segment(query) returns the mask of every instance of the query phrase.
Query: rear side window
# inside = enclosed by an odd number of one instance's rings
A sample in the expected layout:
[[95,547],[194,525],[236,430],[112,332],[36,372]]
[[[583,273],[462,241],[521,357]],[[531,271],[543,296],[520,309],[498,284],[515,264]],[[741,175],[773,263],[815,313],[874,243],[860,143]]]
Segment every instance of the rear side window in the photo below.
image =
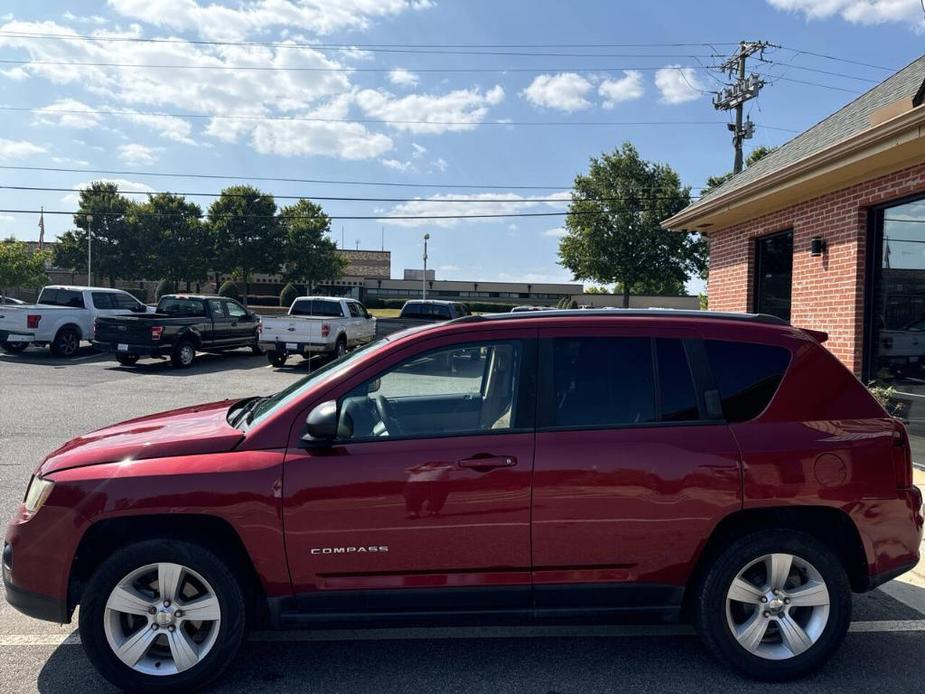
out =
[[116,308],[113,302],[113,295],[109,293],[99,292],[92,292],[92,299],[95,309],[112,309]]
[[305,300],[298,301],[291,307],[290,315],[335,317],[343,317],[343,312],[339,301],[317,300]]
[[684,346],[680,339],[656,338],[656,344],[661,420],[670,422],[693,421],[700,419],[698,403],[693,378]]
[[724,417],[729,422],[743,422],[755,418],[768,406],[779,386],[790,360],[790,352],[782,347],[749,343],[712,340],[706,340],[705,346],[710,367],[721,398]]
[[552,426],[600,427],[649,423],[656,421],[651,340],[647,338],[565,338],[553,340],[553,370],[554,396]]

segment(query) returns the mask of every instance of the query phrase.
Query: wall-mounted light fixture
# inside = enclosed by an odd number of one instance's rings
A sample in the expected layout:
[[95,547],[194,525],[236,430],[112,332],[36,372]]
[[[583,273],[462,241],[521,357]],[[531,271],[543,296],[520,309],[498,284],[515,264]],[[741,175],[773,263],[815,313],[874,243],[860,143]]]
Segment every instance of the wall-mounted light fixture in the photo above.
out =
[[810,248],[812,257],[817,257],[822,255],[826,252],[827,248],[827,243],[823,238],[819,237],[813,237],[811,241],[811,246]]

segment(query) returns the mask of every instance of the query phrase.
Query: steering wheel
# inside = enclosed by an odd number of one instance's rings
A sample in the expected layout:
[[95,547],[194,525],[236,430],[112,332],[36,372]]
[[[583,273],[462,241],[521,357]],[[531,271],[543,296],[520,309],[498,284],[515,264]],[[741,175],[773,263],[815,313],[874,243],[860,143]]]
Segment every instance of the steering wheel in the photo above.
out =
[[389,434],[393,436],[402,434],[401,428],[395,415],[393,407],[385,397],[377,394],[373,399],[379,417]]

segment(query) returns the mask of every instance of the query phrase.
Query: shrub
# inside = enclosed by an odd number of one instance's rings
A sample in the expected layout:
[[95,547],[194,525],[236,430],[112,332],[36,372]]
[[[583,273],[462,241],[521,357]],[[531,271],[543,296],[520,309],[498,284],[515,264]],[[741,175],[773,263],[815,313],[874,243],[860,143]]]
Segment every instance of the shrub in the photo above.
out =
[[280,293],[279,298],[279,305],[282,307],[289,307],[300,294],[297,288],[290,282],[285,285],[285,286]]
[[279,304],[279,297],[276,295],[248,295],[248,306],[258,306],[277,307]]
[[236,284],[232,280],[228,280],[223,283],[219,289],[218,294],[223,297],[232,298],[238,301],[241,301],[241,295]]
[[128,288],[123,290],[130,294],[143,303],[147,303],[148,299],[148,295],[147,291],[143,288]]
[[175,293],[176,289],[173,283],[166,279],[161,279],[158,283],[155,290],[155,299],[159,301],[162,296],[166,294],[171,294]]

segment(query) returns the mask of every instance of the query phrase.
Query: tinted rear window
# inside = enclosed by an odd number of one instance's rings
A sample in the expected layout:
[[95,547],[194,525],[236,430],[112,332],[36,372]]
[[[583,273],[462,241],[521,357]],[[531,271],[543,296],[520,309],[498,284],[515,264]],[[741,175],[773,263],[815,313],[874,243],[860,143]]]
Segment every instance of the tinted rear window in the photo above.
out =
[[648,338],[567,338],[553,340],[553,373],[554,390],[553,425],[599,427],[648,423],[655,421],[655,396],[651,342]]
[[680,339],[657,338],[656,344],[661,412],[661,421],[694,421],[700,418],[697,398],[693,379],[685,349]]
[[160,301],[157,308],[157,312],[175,316],[190,316],[197,317],[206,315],[203,301],[198,299],[168,298],[164,297]]
[[45,289],[41,293],[37,303],[43,305],[62,306],[76,308],[84,308],[84,303],[82,293],[77,291],[62,289]]
[[343,317],[343,312],[339,301],[315,300],[296,301],[290,310],[290,315],[309,316],[339,317]]
[[100,309],[112,309],[116,308],[113,301],[113,295],[109,293],[99,292],[92,292],[92,300],[95,308]]
[[706,340],[705,345],[710,367],[720,395],[724,417],[731,422],[742,422],[755,418],[767,407],[779,386],[790,360],[790,353],[786,348],[759,344]]

